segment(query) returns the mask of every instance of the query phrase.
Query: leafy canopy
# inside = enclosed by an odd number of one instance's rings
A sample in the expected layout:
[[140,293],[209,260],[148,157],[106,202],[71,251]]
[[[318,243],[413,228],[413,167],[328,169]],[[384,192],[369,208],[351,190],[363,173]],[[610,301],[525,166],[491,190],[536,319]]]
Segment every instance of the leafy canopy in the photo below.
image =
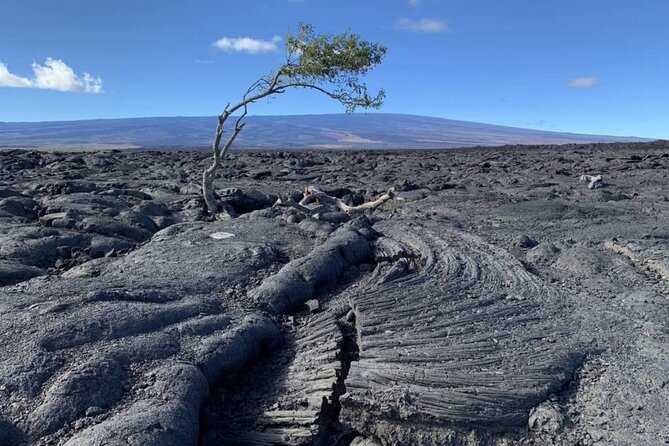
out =
[[380,108],[386,93],[382,89],[373,96],[369,94],[367,87],[359,78],[382,62],[387,50],[384,46],[364,40],[359,36],[348,32],[337,35],[323,34],[319,35],[315,34],[313,26],[306,24],[301,24],[296,34],[288,33],[285,42],[288,62],[279,69],[279,86],[300,86],[319,89],[346,106],[347,111],[352,112],[358,107],[369,108]]
[[307,24],[301,24],[297,33],[288,33],[285,39],[286,55],[286,62],[274,72],[258,80],[248,89],[240,103],[232,107],[227,107],[219,119],[223,121],[237,110],[242,108],[246,111],[247,105],[266,97],[284,92],[290,88],[304,88],[316,90],[338,101],[345,106],[347,112],[352,112],[359,107],[366,108],[381,108],[386,93],[382,90],[371,96],[366,85],[360,79],[381,62],[386,54],[386,47],[366,41],[359,36],[348,32],[338,35],[316,34],[312,26]]

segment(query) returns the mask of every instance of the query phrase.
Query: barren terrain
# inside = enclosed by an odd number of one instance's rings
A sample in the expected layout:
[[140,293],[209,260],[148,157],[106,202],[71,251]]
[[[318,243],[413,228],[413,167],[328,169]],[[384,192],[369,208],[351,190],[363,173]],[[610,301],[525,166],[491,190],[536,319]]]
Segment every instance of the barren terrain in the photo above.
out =
[[[653,445],[669,443],[669,143],[651,143],[521,147],[433,151],[321,152],[233,152],[218,180],[219,194],[240,216],[226,221],[206,221],[198,185],[208,152],[78,152],[0,151],[0,445],[134,446],[231,445]],[[351,216],[325,206],[308,215],[295,208],[273,207],[279,194],[299,197],[309,184],[356,205],[395,187],[395,198],[364,214]],[[602,175],[601,187],[590,189],[580,175]]]

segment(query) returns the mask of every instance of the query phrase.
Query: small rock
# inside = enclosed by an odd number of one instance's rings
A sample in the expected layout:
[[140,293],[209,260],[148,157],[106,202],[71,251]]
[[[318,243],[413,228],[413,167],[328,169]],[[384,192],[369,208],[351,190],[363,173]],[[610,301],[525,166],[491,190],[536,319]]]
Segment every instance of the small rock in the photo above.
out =
[[309,299],[305,304],[306,309],[311,313],[314,313],[320,310],[320,304],[318,300],[316,299]]
[[542,242],[527,252],[527,261],[535,265],[545,266],[553,262],[557,257],[561,251],[556,245],[550,242]]
[[528,420],[528,428],[533,431],[554,434],[558,432],[563,426],[565,422],[564,416],[561,411],[559,406],[555,402],[546,401],[531,410]]
[[227,232],[217,232],[210,234],[211,239],[220,240],[231,238],[236,236],[235,235],[231,233]]
[[200,186],[193,183],[189,183],[188,185],[183,186],[179,189],[179,193],[183,195],[197,195],[201,193],[201,188]]
[[88,417],[94,417],[103,413],[105,411],[101,408],[96,406],[91,406],[93,407],[89,407],[84,414]]
[[215,217],[217,221],[227,221],[232,219],[231,215],[229,213],[225,212],[217,213]]
[[301,222],[304,218],[305,217],[298,214],[291,214],[284,217],[285,221],[292,224],[296,224]]
[[520,234],[516,239],[514,239],[513,243],[515,246],[519,246],[523,248],[532,248],[538,245],[538,244],[539,243],[532,239],[528,236],[524,234]]

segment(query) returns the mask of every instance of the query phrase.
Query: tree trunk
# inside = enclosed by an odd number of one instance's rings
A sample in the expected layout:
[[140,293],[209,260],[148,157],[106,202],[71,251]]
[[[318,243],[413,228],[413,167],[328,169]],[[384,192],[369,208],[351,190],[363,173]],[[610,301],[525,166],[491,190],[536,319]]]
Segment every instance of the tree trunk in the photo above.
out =
[[202,191],[207,209],[210,215],[215,216],[219,209],[219,206],[215,194],[213,185],[216,174],[221,162],[221,153],[220,144],[223,133],[223,126],[228,114],[225,112],[219,117],[214,140],[212,145],[213,157],[212,163],[203,173]]
[[213,184],[219,165],[219,160],[217,156],[215,156],[212,165],[203,172],[203,178],[202,187],[203,195],[207,209],[212,216],[218,212],[219,206],[214,191]]
[[246,124],[243,121],[246,116],[248,111],[245,102],[236,108],[243,106],[245,111],[238,117],[232,134],[222,148],[220,147],[222,136],[224,132],[223,128],[224,124],[231,112],[227,108],[220,117],[216,130],[216,135],[212,146],[213,154],[213,163],[204,171],[203,176],[202,192],[208,212],[213,216],[217,216],[217,213],[224,212],[228,217],[233,218],[236,216],[235,210],[224,204],[217,201],[213,185],[217,171],[221,163],[225,158],[231,146]]

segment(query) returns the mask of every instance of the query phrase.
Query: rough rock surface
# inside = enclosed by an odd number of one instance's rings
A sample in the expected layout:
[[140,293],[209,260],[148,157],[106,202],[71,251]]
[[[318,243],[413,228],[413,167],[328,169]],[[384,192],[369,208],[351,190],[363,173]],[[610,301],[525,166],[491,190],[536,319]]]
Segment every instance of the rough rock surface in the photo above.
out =
[[[103,152],[69,153],[0,151],[0,445],[309,445],[564,445],[657,444],[669,441],[669,329],[669,146],[664,143],[398,152],[235,152],[221,172],[219,196],[241,216],[224,222],[206,221],[197,184],[208,154],[198,152]],[[298,210],[271,206],[279,194],[295,195],[311,184],[355,206],[395,186],[396,198],[359,217],[326,208],[308,216]],[[590,189],[578,180],[581,175],[603,175],[602,187]]]

